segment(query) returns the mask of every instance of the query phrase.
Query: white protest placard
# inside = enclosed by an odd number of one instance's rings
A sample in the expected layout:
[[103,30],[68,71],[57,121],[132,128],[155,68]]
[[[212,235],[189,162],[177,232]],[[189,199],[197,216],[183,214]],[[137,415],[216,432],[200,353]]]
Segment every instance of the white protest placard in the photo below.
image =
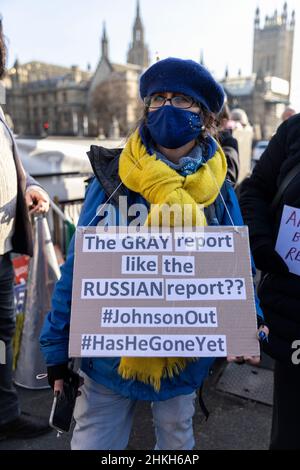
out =
[[275,248],[277,252],[282,258],[288,267],[290,272],[295,274],[300,275],[300,209],[295,208],[290,206],[284,205],[282,216]]
[[259,355],[259,349],[256,333],[256,315],[247,227],[208,227],[198,230],[183,231],[163,228],[155,230],[140,226],[138,233],[135,227],[78,227],[76,232],[69,351],[70,357],[98,357],[131,356],[168,357],[172,356],[195,357],[213,357],[231,355]]

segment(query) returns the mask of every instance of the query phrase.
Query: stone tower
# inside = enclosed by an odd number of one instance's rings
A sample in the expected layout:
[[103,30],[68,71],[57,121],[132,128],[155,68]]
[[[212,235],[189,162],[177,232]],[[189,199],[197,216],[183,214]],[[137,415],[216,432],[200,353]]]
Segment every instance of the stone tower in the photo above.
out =
[[149,64],[149,52],[147,47],[144,42],[144,28],[141,20],[140,13],[140,9],[139,0],[137,0],[136,18],[134,24],[133,29],[133,33],[132,42],[130,45],[129,50],[127,56],[127,63],[136,64],[143,68],[147,68]]
[[254,24],[254,37],[253,60],[253,72],[263,76],[274,76],[286,80],[290,83],[291,79],[291,75],[293,48],[295,21],[295,12],[293,11],[290,19],[288,18],[287,3],[285,3],[281,15],[275,10],[273,16],[266,16],[264,26],[261,30],[260,23],[260,11],[258,7],[256,10]]

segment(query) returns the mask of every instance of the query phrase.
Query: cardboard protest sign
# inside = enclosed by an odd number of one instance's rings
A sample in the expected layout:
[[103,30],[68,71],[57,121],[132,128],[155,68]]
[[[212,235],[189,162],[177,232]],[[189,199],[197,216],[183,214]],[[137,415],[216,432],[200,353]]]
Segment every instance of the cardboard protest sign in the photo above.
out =
[[284,205],[282,216],[275,249],[287,265],[290,272],[300,276],[300,209],[295,208],[290,206]]
[[161,229],[151,230],[142,226],[139,232],[130,227],[78,227],[76,234],[69,353],[70,357],[156,356],[160,357],[181,356],[201,357],[235,355],[259,355],[259,347],[256,335],[256,316],[247,227],[206,227],[200,231],[185,231]]

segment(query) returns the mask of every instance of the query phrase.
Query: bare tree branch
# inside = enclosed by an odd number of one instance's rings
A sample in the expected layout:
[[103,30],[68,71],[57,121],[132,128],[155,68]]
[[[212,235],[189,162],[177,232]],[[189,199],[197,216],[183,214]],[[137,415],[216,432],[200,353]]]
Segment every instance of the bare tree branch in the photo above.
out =
[[127,127],[127,107],[129,103],[129,99],[127,89],[126,82],[120,73],[111,76],[110,80],[105,81],[99,84],[95,89],[93,95],[93,108],[97,116],[98,124],[98,128],[102,128],[105,134],[108,136],[112,125],[113,118],[117,118],[119,125],[121,134],[126,134],[128,130]]

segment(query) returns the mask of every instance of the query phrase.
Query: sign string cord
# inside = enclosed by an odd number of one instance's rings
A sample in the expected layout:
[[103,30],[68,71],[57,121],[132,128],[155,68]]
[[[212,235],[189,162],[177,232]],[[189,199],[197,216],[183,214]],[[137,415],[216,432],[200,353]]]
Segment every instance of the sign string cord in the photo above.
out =
[[[231,216],[230,212],[223,196],[221,191],[221,187],[220,187],[214,174],[209,166],[207,164],[207,167],[211,175],[216,187],[217,187],[218,191],[224,206],[231,223],[234,229],[238,234],[239,232],[239,230],[237,229],[235,224]],[[207,163],[207,160],[204,161]]]
[[148,155],[148,154],[138,160],[130,171],[128,172],[123,181],[121,181],[112,193],[105,202],[105,203],[100,205],[99,209],[97,210],[95,215],[91,220],[86,226],[87,227],[89,227],[93,222],[100,214],[102,211],[103,213],[106,206],[107,206],[109,202],[113,197],[122,185],[124,185],[127,179],[130,175],[132,171],[133,171],[140,161],[149,156]]
[[[101,212],[103,213],[105,208],[109,203],[109,202],[113,197],[122,185],[124,185],[127,179],[130,175],[133,170],[134,170],[141,160],[148,157],[148,153],[146,155],[138,160],[127,174],[124,179],[125,180],[121,181],[112,193],[105,202],[104,204],[101,204],[95,215],[85,227],[87,227],[91,226],[95,219],[99,216],[100,216]],[[221,187],[220,187],[214,174],[210,168],[211,167],[207,166],[211,174],[213,180],[217,188],[222,201],[228,216],[233,227],[235,231],[239,233],[239,232],[232,218],[229,210],[221,191]],[[205,160],[205,163],[207,163],[207,160]]]

